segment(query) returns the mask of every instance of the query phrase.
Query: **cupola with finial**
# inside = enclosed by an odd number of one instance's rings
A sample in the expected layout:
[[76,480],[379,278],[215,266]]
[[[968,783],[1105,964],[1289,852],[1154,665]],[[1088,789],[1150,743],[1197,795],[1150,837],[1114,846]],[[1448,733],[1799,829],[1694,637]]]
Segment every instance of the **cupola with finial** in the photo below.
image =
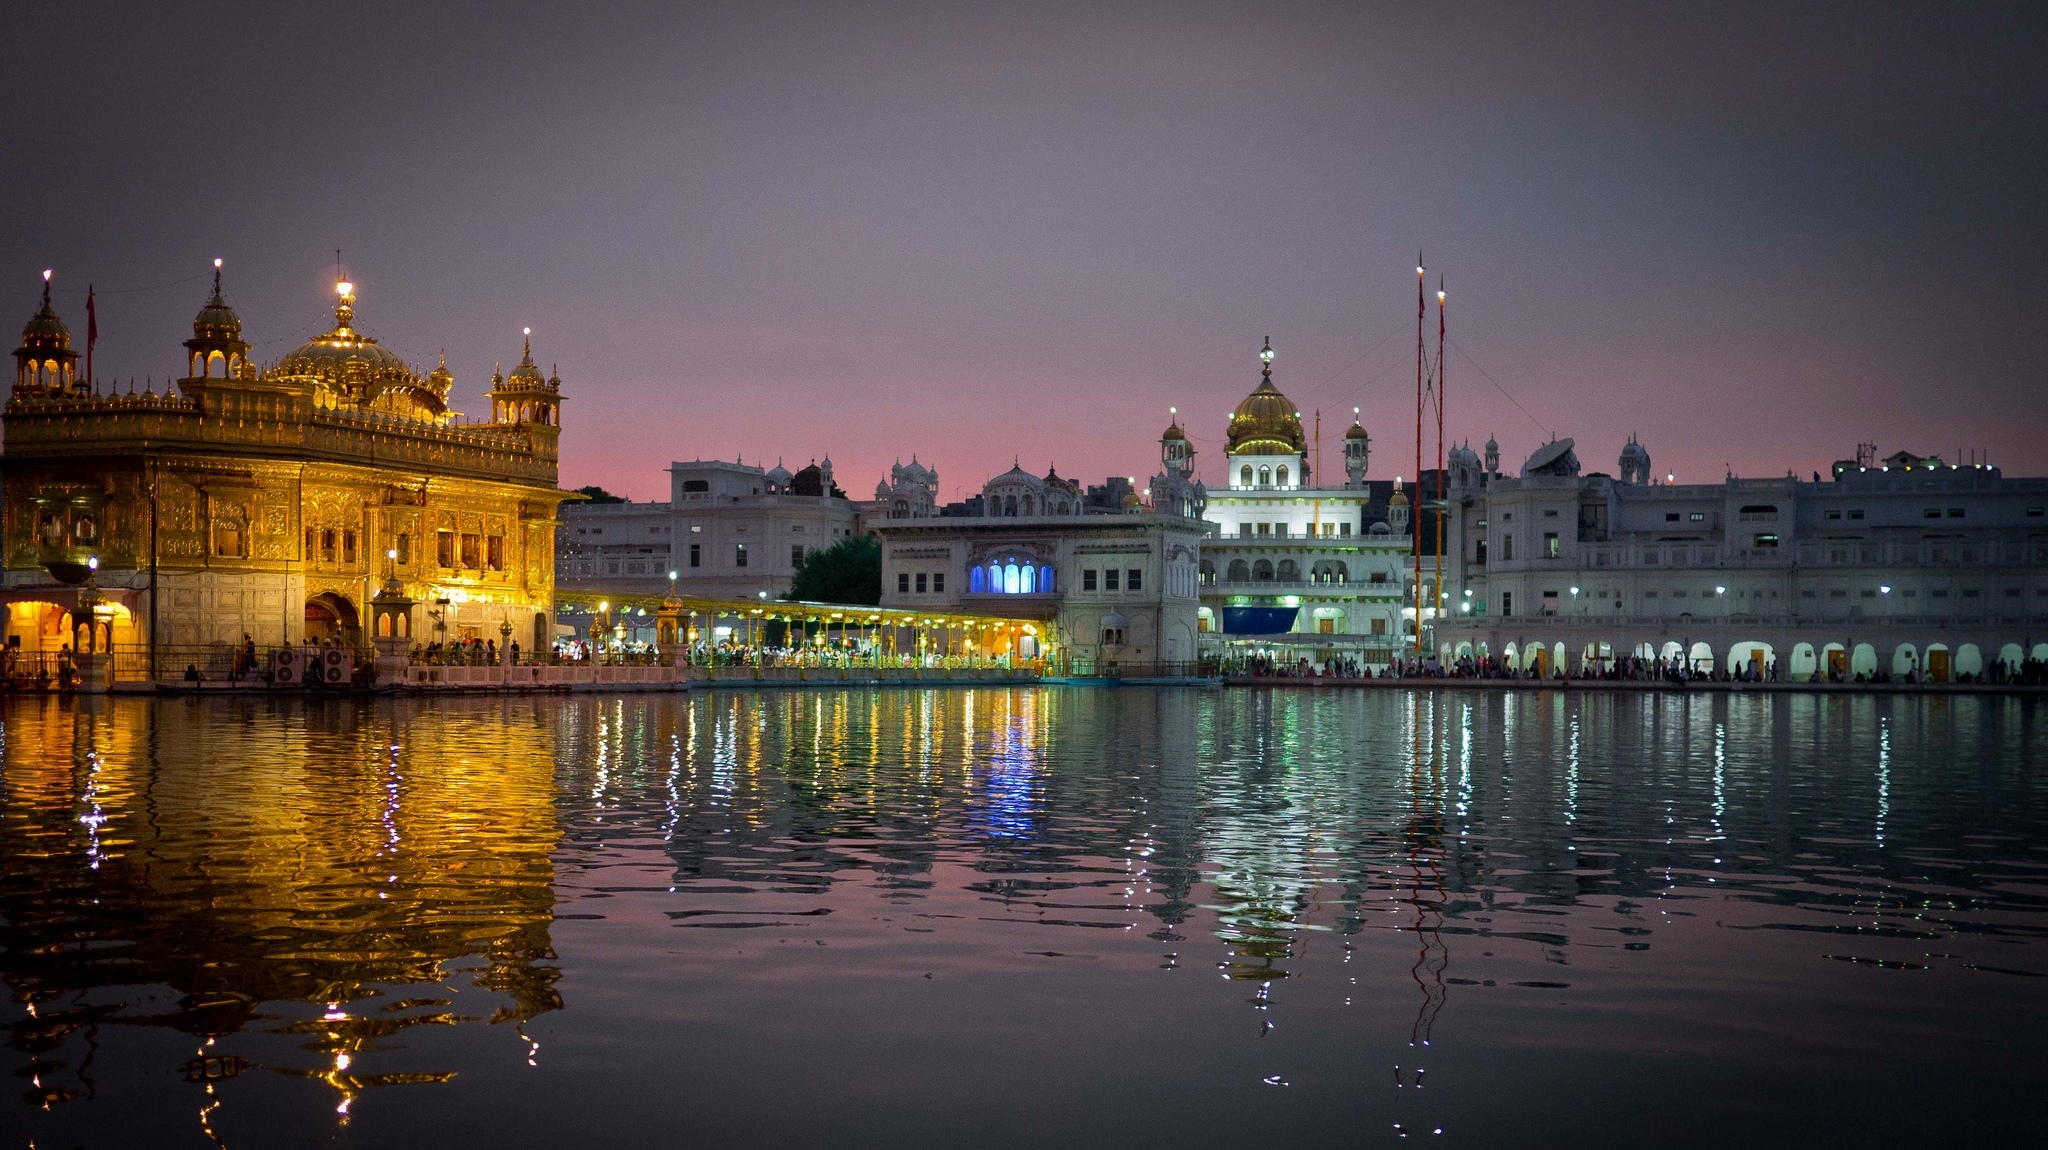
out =
[[53,310],[50,298],[52,270],[43,271],[41,307],[24,326],[21,344],[14,353],[17,360],[17,377],[13,393],[16,398],[62,398],[79,391],[76,375],[77,352],[71,350],[69,329]]
[[1354,407],[1354,422],[1346,432],[1344,438],[1345,463],[1349,485],[1355,487],[1363,485],[1369,463],[1370,439],[1361,422],[1359,408]]
[[1403,492],[1401,477],[1396,477],[1393,492],[1389,499],[1387,520],[1391,532],[1396,535],[1406,535],[1410,516],[1410,501]]
[[493,386],[487,397],[492,402],[493,422],[553,428],[558,427],[559,377],[543,377],[531,355],[531,329],[525,327],[521,361],[504,377],[493,375]]
[[1183,429],[1178,425],[1177,408],[1170,408],[1170,424],[1161,437],[1161,457],[1163,466],[1168,473],[1184,477],[1191,473],[1195,452]]
[[255,374],[247,356],[251,347],[242,338],[241,323],[237,314],[224,300],[222,285],[222,260],[215,258],[213,293],[193,321],[193,338],[185,342],[188,353],[188,378],[249,378]]

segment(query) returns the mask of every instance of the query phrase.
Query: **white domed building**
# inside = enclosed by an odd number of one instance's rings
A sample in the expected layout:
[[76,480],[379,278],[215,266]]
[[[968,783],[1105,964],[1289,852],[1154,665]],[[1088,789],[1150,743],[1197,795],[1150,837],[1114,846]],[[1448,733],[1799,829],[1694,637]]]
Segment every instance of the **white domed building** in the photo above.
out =
[[[1412,542],[1405,523],[1391,528],[1385,519],[1391,507],[1380,485],[1367,478],[1371,439],[1357,417],[1342,438],[1345,476],[1341,484],[1314,484],[1315,447],[1298,411],[1273,381],[1275,355],[1269,340],[1259,354],[1262,366],[1259,384],[1234,410],[1226,431],[1225,487],[1202,491],[1201,515],[1211,526],[1201,559],[1202,601],[1199,624],[1207,647],[1258,648],[1288,660],[1304,656],[1315,664],[1348,657],[1372,667],[1392,661],[1403,642],[1404,573]],[[1171,473],[1186,435],[1175,423],[1162,438],[1162,454]]]

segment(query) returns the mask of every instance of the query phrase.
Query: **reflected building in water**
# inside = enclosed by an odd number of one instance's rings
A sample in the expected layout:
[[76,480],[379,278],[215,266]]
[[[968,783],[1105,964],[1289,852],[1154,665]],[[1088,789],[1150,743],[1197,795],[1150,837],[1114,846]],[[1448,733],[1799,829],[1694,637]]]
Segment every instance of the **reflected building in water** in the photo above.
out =
[[[227,776],[203,768],[209,747],[183,737],[203,716],[135,700],[74,708],[46,701],[15,704],[7,714],[0,844],[0,976],[28,1016],[13,1026],[7,1043],[28,1059],[35,1103],[47,1106],[91,1091],[91,1051],[123,1027],[171,1027],[198,1040],[187,1076],[228,1097],[233,1087],[213,1084],[252,1067],[327,1082],[344,1117],[354,1096],[371,1086],[443,1080],[449,1071],[398,1071],[390,1037],[419,1026],[510,1024],[560,1008],[552,943],[553,766],[549,756],[522,753],[462,759],[447,753],[452,745],[479,746],[479,728],[519,727],[504,748],[545,740],[544,730],[519,723],[513,706],[461,713],[361,709],[351,703],[311,709],[255,701],[205,708],[204,720],[267,731],[268,754]],[[231,1056],[215,1040],[243,1033]],[[159,984],[166,993],[136,995],[136,984]]]

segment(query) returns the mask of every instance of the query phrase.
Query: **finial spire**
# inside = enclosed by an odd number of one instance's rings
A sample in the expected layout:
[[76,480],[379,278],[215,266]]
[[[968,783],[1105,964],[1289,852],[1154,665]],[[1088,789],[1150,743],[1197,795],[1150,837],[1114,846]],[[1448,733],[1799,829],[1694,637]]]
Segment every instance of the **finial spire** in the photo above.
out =
[[217,306],[222,304],[222,273],[223,259],[215,258],[213,262],[214,270],[213,297],[212,303]]
[[43,282],[42,305],[46,311],[50,305],[50,285],[53,273],[53,269],[46,268],[42,274]]

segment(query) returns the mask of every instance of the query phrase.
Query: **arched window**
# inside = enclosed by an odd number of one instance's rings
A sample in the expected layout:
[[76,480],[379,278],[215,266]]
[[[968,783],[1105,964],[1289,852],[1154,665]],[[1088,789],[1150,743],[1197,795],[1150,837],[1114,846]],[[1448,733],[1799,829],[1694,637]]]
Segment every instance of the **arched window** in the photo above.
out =
[[1010,496],[1005,499],[1005,515],[1008,517],[1016,517],[1018,514],[1018,506],[1015,496]]
[[1049,594],[1055,592],[1054,567],[1047,566],[1039,569],[1039,592]]
[[1258,482],[1260,486],[1270,486],[1272,482],[1272,476],[1270,467],[1260,467],[1258,475]]
[[992,593],[1003,593],[1003,578],[1001,564],[991,563],[987,569],[987,581],[988,591]]
[[1274,576],[1274,569],[1272,564],[1269,560],[1261,559],[1254,564],[1253,571],[1254,580],[1260,582],[1271,582]]
[[1031,496],[1027,494],[1023,499],[1022,509],[1024,515],[1028,517],[1033,515],[1033,500]]
[[1003,587],[1004,593],[1013,594],[1019,593],[1021,580],[1021,573],[1018,565],[1013,562],[1006,565],[1003,569]]
[[1035,594],[1037,590],[1036,581],[1036,569],[1034,565],[1026,564],[1021,569],[1020,593],[1027,594]]
[[1228,568],[1228,580],[1233,583],[1242,583],[1250,580],[1250,569],[1248,564],[1244,559],[1232,560]]
[[1246,465],[1241,468],[1240,478],[1241,482],[1241,486],[1248,487],[1252,486],[1253,482],[1253,470],[1250,465]]
[[1200,581],[1205,584],[1213,584],[1215,580],[1215,572],[1214,563],[1204,559],[1199,566]]
[[1282,487],[1287,487],[1289,480],[1289,469],[1284,465],[1277,467],[1276,476],[1277,484]]
[[1277,577],[1279,581],[1287,583],[1300,582],[1300,574],[1297,562],[1291,559],[1283,559],[1278,566]]
[[983,568],[976,566],[971,569],[970,576],[970,585],[969,589],[971,593],[985,593],[988,587],[986,573]]

